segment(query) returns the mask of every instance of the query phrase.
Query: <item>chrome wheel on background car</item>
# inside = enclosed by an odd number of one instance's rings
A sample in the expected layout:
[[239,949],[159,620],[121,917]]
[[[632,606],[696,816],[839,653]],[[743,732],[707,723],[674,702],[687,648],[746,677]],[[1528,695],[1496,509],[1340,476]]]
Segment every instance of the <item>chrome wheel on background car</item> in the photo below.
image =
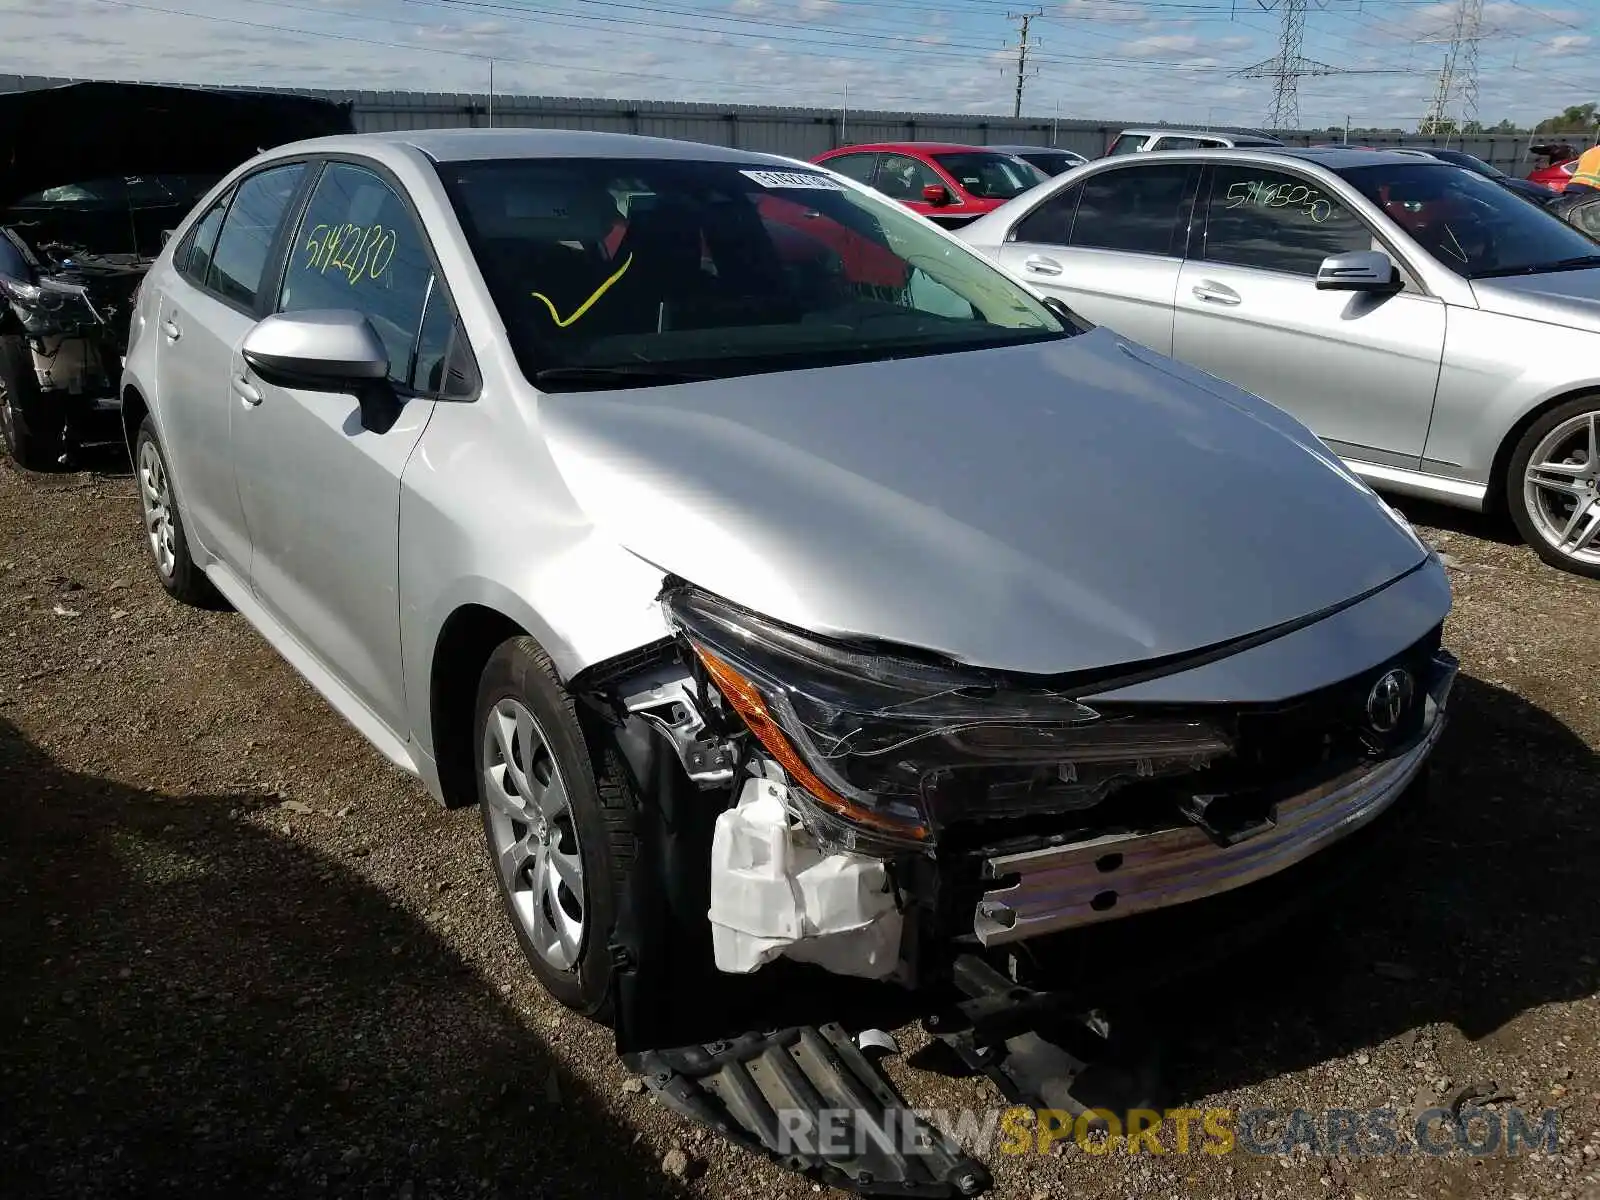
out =
[[156,568],[164,581],[171,581],[176,569],[176,544],[173,521],[172,499],[164,465],[154,442],[146,439],[139,446],[137,472],[142,508],[148,540]]
[[569,792],[547,739],[530,710],[519,700],[509,697],[499,701],[484,721],[483,742],[485,821],[492,854],[506,892],[508,906],[535,953],[556,971],[569,971],[577,964],[586,935],[584,869]]
[[1600,576],[1600,407],[1592,398],[1562,405],[1532,425],[1513,458],[1509,491],[1513,518],[1524,538],[1548,563],[1584,574]]

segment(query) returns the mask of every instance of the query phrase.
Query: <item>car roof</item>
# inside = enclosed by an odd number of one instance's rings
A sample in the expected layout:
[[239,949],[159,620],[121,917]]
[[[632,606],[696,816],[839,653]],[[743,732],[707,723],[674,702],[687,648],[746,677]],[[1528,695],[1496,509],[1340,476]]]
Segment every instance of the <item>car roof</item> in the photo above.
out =
[[990,144],[981,148],[994,151],[1017,154],[1022,153],[1060,153],[1084,157],[1078,152],[1064,147],[1048,146],[1033,144]]
[[492,159],[603,158],[671,159],[691,161],[758,163],[792,168],[795,160],[774,155],[695,142],[627,134],[572,130],[517,128],[484,129],[458,128],[454,129],[420,129],[339,136],[298,143],[293,148],[303,154],[309,147],[328,152],[360,152],[381,145],[410,147],[441,163]]
[[1004,153],[1010,152],[999,147],[935,141],[905,141],[901,142],[883,142],[845,146],[826,152],[830,155],[847,152],[890,152],[931,153],[986,151]]
[[1200,138],[1227,139],[1243,144],[1274,146],[1282,144],[1268,135],[1213,129],[1204,130],[1172,127],[1131,127],[1122,130],[1118,136],[1134,135],[1139,136],[1170,136]]

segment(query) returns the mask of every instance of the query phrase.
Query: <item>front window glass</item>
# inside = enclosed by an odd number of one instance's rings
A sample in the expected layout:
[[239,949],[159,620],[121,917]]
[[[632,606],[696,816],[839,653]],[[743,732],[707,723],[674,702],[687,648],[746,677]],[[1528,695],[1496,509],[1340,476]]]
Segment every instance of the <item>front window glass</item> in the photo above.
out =
[[[1068,336],[1072,329],[1038,301],[972,252],[893,204],[846,188],[821,172],[722,162],[628,159],[457,163],[438,168],[525,373],[548,390],[610,380],[613,386],[679,377],[705,378],[993,347]],[[631,196],[625,216],[615,197]]]
[[1010,199],[1038,185],[1045,177],[1036,168],[1014,156],[997,153],[962,152],[937,154],[933,156],[940,167],[958,181],[969,194],[982,199]]
[[1326,256],[1373,248],[1372,235],[1363,222],[1337,199],[1312,182],[1290,174],[1248,166],[1218,165],[1214,170],[1203,249],[1199,257],[1207,261],[1314,277]]
[[949,190],[945,181],[925,163],[908,155],[898,154],[885,154],[881,162],[875,184],[876,189],[894,200],[922,202],[925,187],[936,186]]
[[285,272],[279,307],[283,313],[325,309],[353,309],[368,317],[388,352],[390,381],[407,387],[411,380],[411,357],[432,275],[431,261],[420,230],[406,205],[385,181],[370,171],[345,163],[330,163],[318,181],[306,210]]
[[1118,136],[1107,152],[1107,156],[1113,156],[1129,154],[1143,150],[1149,139],[1148,135],[1130,134],[1125,133]]
[[1439,164],[1408,163],[1401,165],[1376,165],[1344,169],[1339,173],[1443,265],[1468,279],[1600,266],[1600,257],[1592,241],[1571,226],[1485,177]]

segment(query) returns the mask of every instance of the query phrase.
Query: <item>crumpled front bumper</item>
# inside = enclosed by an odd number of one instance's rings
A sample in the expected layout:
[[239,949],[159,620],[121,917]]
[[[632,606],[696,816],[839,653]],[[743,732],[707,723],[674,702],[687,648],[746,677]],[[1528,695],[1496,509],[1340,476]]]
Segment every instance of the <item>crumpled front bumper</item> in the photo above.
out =
[[1222,847],[1198,827],[1187,826],[1146,834],[1115,834],[1069,845],[990,857],[983,866],[983,878],[1004,883],[983,894],[974,912],[973,931],[984,946],[997,946],[1189,902],[1224,893],[1276,873],[1339,841],[1376,818],[1401,796],[1423,768],[1445,727],[1448,699],[1460,664],[1447,651],[1436,652],[1427,681],[1422,732],[1406,750],[1278,802],[1271,822],[1259,835]]

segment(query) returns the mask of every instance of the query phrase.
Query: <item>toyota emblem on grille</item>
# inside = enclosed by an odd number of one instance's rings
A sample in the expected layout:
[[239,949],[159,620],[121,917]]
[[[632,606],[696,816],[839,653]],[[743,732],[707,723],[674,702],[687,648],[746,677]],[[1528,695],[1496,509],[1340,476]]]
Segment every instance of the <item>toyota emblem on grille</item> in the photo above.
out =
[[1397,728],[1411,701],[1414,687],[1412,676],[1406,670],[1397,669],[1386,672],[1373,686],[1366,701],[1367,719],[1372,729],[1381,734],[1391,733]]

